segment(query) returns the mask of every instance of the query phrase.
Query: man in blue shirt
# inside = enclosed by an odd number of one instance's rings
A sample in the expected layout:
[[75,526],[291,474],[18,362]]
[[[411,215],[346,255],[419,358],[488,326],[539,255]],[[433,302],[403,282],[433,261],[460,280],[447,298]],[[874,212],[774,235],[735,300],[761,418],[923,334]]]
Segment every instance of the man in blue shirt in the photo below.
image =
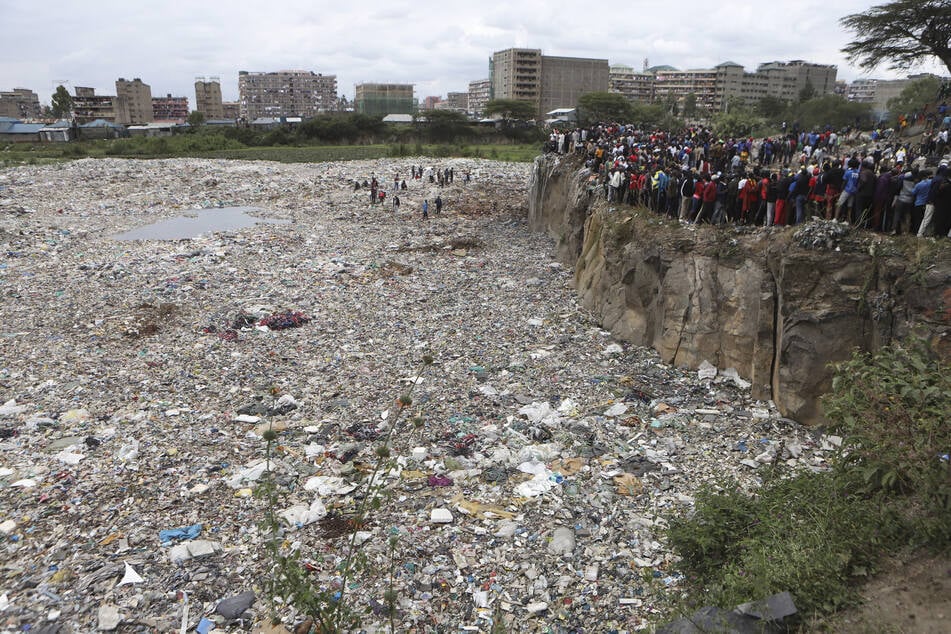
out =
[[922,223],[926,205],[932,182],[931,173],[927,170],[922,172],[923,177],[915,186],[913,190],[914,200],[914,205],[911,217],[911,226],[910,233],[917,234]]
[[859,160],[853,157],[848,163],[848,168],[843,177],[843,189],[837,204],[836,220],[842,220],[849,222],[852,216],[852,208],[854,203],[855,195],[858,189],[859,171]]

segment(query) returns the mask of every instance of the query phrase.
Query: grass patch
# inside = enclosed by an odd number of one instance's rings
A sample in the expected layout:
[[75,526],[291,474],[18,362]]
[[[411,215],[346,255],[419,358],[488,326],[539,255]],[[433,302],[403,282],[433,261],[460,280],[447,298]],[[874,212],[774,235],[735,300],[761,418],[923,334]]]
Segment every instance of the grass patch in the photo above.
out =
[[678,567],[687,577],[690,608],[711,604],[726,608],[788,589],[794,595],[801,617],[822,617],[855,602],[857,585],[885,558],[911,546],[947,550],[951,544],[951,470],[948,455],[951,444],[951,427],[946,423],[951,407],[951,367],[918,342],[884,348],[875,355],[859,353],[837,367],[832,392],[823,399],[831,429],[844,437],[843,450],[827,472],[787,474],[769,472],[763,486],[751,494],[730,481],[700,491],[693,512],[671,519],[668,535],[673,550],[681,557]]
[[155,159],[179,157],[273,161],[285,163],[313,163],[333,161],[372,160],[388,157],[450,158],[454,157],[479,158],[515,162],[531,162],[541,151],[538,144],[428,144],[412,143],[333,145],[281,145],[247,146],[235,139],[218,134],[205,133],[152,138],[135,138],[76,142],[11,148],[0,152],[0,161],[4,166],[44,164],[89,157],[94,158],[110,157],[123,158]]

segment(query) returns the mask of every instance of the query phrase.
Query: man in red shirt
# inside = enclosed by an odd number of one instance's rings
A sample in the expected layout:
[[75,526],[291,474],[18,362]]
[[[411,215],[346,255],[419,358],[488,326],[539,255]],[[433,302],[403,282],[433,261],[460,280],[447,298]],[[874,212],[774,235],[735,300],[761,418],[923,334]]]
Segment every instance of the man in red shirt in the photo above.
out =
[[712,216],[717,197],[717,176],[711,176],[708,174],[704,174],[704,181],[702,195],[702,208],[696,220],[698,224],[705,221],[712,222]]

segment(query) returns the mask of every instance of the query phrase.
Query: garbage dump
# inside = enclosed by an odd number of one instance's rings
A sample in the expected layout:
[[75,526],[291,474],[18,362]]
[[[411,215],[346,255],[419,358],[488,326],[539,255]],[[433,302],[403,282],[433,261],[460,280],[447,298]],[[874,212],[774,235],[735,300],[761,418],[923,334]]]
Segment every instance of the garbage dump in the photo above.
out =
[[[553,259],[553,241],[527,229],[524,215],[529,166],[480,160],[422,158],[294,165],[216,160],[90,160],[0,170],[0,550],[0,632],[115,632],[303,631],[300,607],[269,597],[265,582],[274,570],[261,520],[272,512],[314,587],[340,591],[340,568],[352,538],[364,563],[348,577],[343,598],[370,631],[449,632],[633,631],[647,627],[676,600],[681,581],[664,538],[665,516],[691,508],[696,489],[730,475],[749,488],[778,463],[802,469],[824,469],[837,439],[819,437],[749,396],[749,384],[730,369],[705,364],[698,373],[667,366],[651,351],[614,339],[579,306],[570,271]],[[169,240],[117,240],[118,234],[193,210],[249,206],[275,222]],[[400,206],[372,204],[359,184],[376,178],[382,189],[406,179]],[[381,503],[357,522],[352,515],[373,473]],[[455,171],[443,187],[410,177],[414,165]],[[422,204],[440,195],[443,211],[422,219]],[[259,495],[265,481],[276,487],[274,497]],[[387,592],[395,593],[395,615],[386,608]]]

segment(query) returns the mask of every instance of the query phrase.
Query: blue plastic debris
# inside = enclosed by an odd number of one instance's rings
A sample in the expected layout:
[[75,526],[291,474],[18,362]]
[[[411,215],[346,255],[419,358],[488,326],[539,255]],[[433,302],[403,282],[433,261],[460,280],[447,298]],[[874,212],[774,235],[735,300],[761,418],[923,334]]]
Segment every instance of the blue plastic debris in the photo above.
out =
[[168,545],[180,540],[190,540],[199,536],[202,530],[202,524],[194,524],[194,525],[173,529],[160,530],[159,535],[160,540],[163,545]]

